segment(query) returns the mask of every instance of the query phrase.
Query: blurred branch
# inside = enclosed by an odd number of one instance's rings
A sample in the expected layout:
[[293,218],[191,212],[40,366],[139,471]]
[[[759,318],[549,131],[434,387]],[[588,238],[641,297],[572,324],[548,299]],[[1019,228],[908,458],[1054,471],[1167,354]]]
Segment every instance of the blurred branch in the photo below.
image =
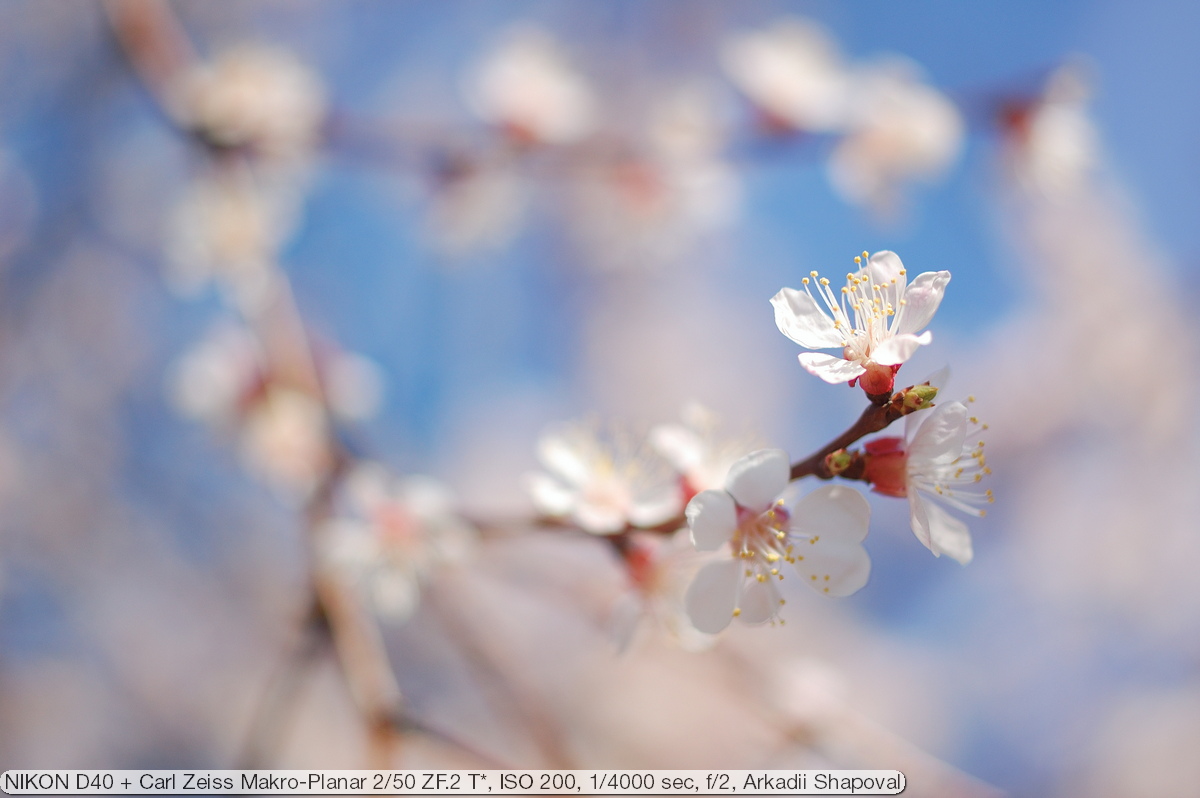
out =
[[158,109],[174,127],[183,128],[170,97],[171,85],[183,72],[197,61],[197,55],[185,31],[166,3],[159,0],[108,0],[103,4],[110,26],[122,50],[140,81],[153,98]]

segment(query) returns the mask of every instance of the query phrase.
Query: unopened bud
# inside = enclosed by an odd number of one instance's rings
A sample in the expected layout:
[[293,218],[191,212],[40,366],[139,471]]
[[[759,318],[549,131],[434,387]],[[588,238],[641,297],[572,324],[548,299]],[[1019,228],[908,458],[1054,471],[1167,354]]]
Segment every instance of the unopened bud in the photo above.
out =
[[909,412],[929,407],[938,394],[938,389],[935,387],[926,383],[910,387],[905,390],[902,395],[902,400],[904,408]]
[[826,456],[825,461],[825,466],[831,475],[836,476],[843,474],[854,462],[854,456],[845,449],[840,449]]

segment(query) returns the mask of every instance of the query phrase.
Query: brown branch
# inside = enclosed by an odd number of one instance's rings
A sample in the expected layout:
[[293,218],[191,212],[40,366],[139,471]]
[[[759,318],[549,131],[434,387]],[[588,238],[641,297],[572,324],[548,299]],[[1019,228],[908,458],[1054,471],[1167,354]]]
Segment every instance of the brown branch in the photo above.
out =
[[889,401],[869,405],[852,426],[832,441],[805,459],[792,464],[789,479],[793,481],[806,476],[813,476],[827,480],[833,477],[826,463],[827,456],[851,445],[866,435],[883,430],[896,420],[917,410],[933,406],[930,400],[905,401],[906,396],[910,396],[913,391],[912,387],[893,395]]

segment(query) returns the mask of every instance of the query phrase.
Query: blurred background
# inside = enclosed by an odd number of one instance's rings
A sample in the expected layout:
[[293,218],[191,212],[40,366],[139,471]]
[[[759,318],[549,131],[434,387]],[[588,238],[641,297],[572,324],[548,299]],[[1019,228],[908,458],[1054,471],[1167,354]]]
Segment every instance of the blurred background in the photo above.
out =
[[[201,2],[92,4],[0,1],[0,768],[465,767],[661,768],[900,767],[914,795],[1195,796],[1200,772],[1200,599],[1195,396],[1200,210],[1200,52],[1192,45],[1200,10],[1185,2],[632,2]],[[621,561],[595,535],[537,524],[526,486],[544,429],[575,418],[611,419],[641,433],[702,402],[727,430],[805,456],[845,429],[863,409],[862,394],[805,374],[766,301],[814,270],[838,279],[860,251],[896,250],[912,273],[948,268],[954,275],[925,346],[898,378],[906,385],[950,364],[949,398],[974,394],[988,433],[994,509],[971,526],[977,555],[969,566],[933,557],[911,537],[905,503],[872,494],[871,582],[836,602],[786,589],[786,626],[731,629],[706,651],[691,653],[646,623],[623,653],[611,630],[630,589]],[[384,495],[442,541],[387,571],[364,534]],[[325,560],[368,580],[372,599],[341,609]],[[399,690],[404,717],[372,713]]]

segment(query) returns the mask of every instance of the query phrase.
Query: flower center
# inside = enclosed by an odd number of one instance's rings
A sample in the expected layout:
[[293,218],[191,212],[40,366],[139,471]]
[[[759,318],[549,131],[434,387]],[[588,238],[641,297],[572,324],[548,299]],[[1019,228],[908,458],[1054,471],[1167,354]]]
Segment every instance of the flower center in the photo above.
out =
[[797,558],[793,555],[794,547],[789,537],[788,528],[791,513],[780,501],[759,515],[743,507],[738,508],[738,526],[731,540],[733,554],[746,562],[745,576],[764,582],[770,577],[783,578],[779,567],[780,560],[793,564]]

